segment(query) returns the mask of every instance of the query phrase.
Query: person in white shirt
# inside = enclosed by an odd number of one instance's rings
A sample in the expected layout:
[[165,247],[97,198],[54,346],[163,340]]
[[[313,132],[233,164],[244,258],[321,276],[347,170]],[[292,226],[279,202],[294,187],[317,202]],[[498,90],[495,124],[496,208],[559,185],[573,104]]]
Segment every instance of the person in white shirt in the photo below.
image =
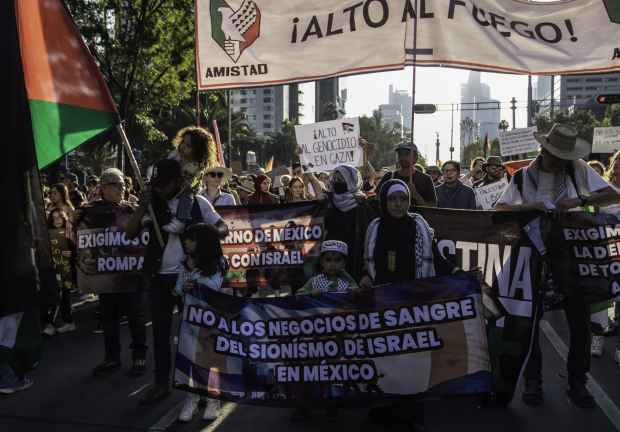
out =
[[[565,219],[567,211],[579,210],[586,205],[601,207],[620,201],[620,197],[588,164],[580,159],[590,154],[591,148],[590,143],[578,138],[576,128],[556,123],[548,134],[534,133],[541,146],[540,155],[528,166],[516,172],[503,195],[494,207],[492,211],[539,211],[561,220]],[[590,320],[589,305],[578,305],[564,310],[571,332],[571,340],[567,364],[569,388],[569,394],[577,404],[583,407],[594,407],[596,402],[585,386],[590,368]],[[525,388],[522,397],[524,402],[534,405],[540,404],[542,397],[542,357],[538,340],[539,322],[535,322],[532,350],[524,372]]]
[[203,183],[204,187],[202,194],[214,207],[236,205],[233,195],[228,192],[221,189],[221,185],[229,180],[232,176],[232,171],[229,169],[216,164],[215,166],[206,168],[203,178]]
[[[146,211],[151,203],[159,227],[169,223],[176,213],[179,205],[178,194],[184,181],[179,164],[171,159],[163,159],[155,163],[150,183],[154,191],[153,197],[147,190],[140,195],[138,207],[126,224],[126,239],[136,238],[145,226],[149,228],[149,240],[142,267],[143,282],[148,286],[148,296],[152,319],[154,360],[155,360],[155,386],[148,391],[140,401],[141,404],[150,404],[170,396],[171,349],[170,344],[172,317],[178,299],[172,293],[178,277],[180,262],[187,258],[180,239],[183,234],[177,235],[160,229],[165,248],[161,247],[155,231],[153,221]],[[208,200],[201,195],[197,195],[190,210],[190,218],[185,221],[185,229],[200,222],[213,225],[222,239],[228,235],[228,228]]]

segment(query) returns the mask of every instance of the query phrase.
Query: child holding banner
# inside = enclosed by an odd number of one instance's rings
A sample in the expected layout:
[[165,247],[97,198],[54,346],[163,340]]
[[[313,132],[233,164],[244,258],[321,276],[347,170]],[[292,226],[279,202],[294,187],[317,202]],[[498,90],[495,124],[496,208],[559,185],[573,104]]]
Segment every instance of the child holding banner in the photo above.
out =
[[[180,295],[191,292],[197,289],[196,283],[217,291],[227,294],[232,295],[232,288],[221,288],[222,281],[229,268],[229,264],[223,253],[218,232],[212,225],[200,223],[189,228],[186,233],[187,238],[183,244],[188,258],[180,264],[176,286],[173,291],[173,295]],[[191,421],[193,417],[198,411],[199,394],[188,393],[181,413],[179,417],[179,421]],[[209,399],[203,416],[203,420],[213,420],[217,418],[220,405],[219,399]],[[198,292],[196,297],[200,297]]]
[[[346,292],[353,296],[358,286],[348,273],[344,270],[347,260],[348,252],[348,248],[347,244],[340,241],[325,241],[322,246],[321,251],[321,263],[324,269],[320,274],[312,278],[301,288],[297,291],[296,296],[305,295],[310,295],[316,298],[322,293],[327,292]],[[300,420],[311,414],[312,409],[296,408],[291,415],[291,420]],[[339,418],[338,410],[328,406],[326,410],[326,415],[325,420],[329,422],[336,422]]]

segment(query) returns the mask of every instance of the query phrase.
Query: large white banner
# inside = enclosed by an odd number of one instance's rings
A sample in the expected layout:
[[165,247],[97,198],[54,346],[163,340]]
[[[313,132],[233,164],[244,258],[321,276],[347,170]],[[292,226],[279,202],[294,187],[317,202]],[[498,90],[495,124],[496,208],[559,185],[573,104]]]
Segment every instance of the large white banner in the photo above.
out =
[[266,86],[400,68],[413,63],[415,22],[417,17],[416,63],[422,65],[441,65],[473,69],[530,74],[557,74],[603,72],[620,69],[620,11],[610,5],[616,0],[569,0],[550,3],[530,2],[523,0],[417,0],[418,12],[415,11],[416,0],[196,0],[196,34],[198,89],[205,89]]

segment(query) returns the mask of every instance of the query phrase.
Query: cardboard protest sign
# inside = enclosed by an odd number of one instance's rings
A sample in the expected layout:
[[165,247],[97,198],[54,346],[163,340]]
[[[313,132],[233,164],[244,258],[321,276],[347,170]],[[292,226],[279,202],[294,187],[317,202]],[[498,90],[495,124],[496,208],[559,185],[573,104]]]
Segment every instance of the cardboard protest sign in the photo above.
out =
[[[386,285],[351,296],[345,293],[324,293],[315,299],[310,296],[255,299],[243,299],[223,294],[202,285],[187,294],[181,326],[173,386],[186,391],[237,403],[281,407],[324,407],[330,403],[344,403],[351,407],[403,402],[407,396],[428,397],[485,393],[493,388],[484,324],[481,289],[470,272],[457,275]],[[322,397],[326,389],[330,397]]]
[[493,206],[497,201],[501,197],[508,185],[508,180],[504,176],[500,181],[484,186],[480,186],[473,189],[476,195],[477,203],[481,206],[483,210],[491,210]]
[[324,237],[323,206],[316,202],[254,206],[228,206],[218,207],[218,213],[229,228],[229,235],[221,242],[224,253],[228,258],[231,265],[222,285],[230,287],[252,287],[268,285],[272,286],[291,285],[299,288],[320,271],[320,250]]
[[501,153],[502,156],[508,156],[512,155],[532,152],[538,149],[539,145],[538,141],[533,137],[533,132],[537,132],[537,126],[532,126],[532,127],[517,129],[511,131],[501,132],[499,134]]
[[64,229],[50,229],[49,232],[53,259],[59,272],[61,280],[61,290],[70,290],[73,286],[73,275],[71,265],[71,258],[63,256],[61,252],[69,250],[66,235],[66,230]]
[[566,297],[567,301],[590,304],[611,301],[620,301],[620,262],[618,258],[620,254],[620,220],[619,215],[609,214],[598,214],[586,212],[567,212],[565,220],[555,221],[551,224],[547,244],[554,281],[560,295]]
[[102,293],[129,292],[137,289],[138,279],[141,271],[149,235],[148,230],[144,229],[136,239],[131,240],[125,239],[125,225],[131,216],[132,211],[123,212],[118,205],[97,205],[92,207],[86,207],[82,209],[82,217],[75,226],[77,243],[77,276],[80,289],[85,293]]
[[594,129],[592,147],[592,153],[611,153],[620,149],[620,127],[598,127]]
[[239,175],[242,175],[243,171],[242,170],[242,162],[238,161],[234,161],[230,163],[233,174]]
[[[620,39],[620,16],[612,1],[594,0],[539,2],[486,0],[418,1],[418,11],[414,11],[416,2],[412,0],[375,0],[357,4],[344,1],[324,0],[196,0],[196,41],[198,89],[237,88],[276,85],[364,73],[399,69],[414,63],[424,66],[440,65],[491,71],[527,74],[563,74],[613,71],[620,69],[620,50],[616,41]],[[416,43],[414,47],[414,25],[416,21]]]
[[288,169],[289,168],[284,165],[282,165],[270,171],[265,173],[274,183],[276,177],[279,177],[283,175],[288,175]]
[[342,164],[347,164],[355,167],[364,166],[363,150],[359,145],[359,119],[354,118],[328,121],[306,125],[295,125],[295,130],[297,141],[303,152],[299,155],[303,173],[310,172],[330,171]]

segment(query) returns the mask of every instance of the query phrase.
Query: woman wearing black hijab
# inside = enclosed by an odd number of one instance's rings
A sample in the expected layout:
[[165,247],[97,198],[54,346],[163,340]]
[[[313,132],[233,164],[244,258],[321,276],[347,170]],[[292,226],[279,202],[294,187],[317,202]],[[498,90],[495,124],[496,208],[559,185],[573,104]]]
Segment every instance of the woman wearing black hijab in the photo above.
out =
[[[430,277],[447,275],[463,271],[446,260],[440,253],[433,239],[433,231],[421,216],[409,213],[410,197],[408,188],[404,182],[392,179],[383,184],[380,193],[380,217],[369,224],[364,248],[365,274],[359,284],[360,289],[368,289],[375,285],[402,282]],[[370,410],[368,416],[362,423],[364,429],[387,426],[388,422],[397,425],[424,424],[424,406],[422,402],[377,407]],[[479,283],[483,280],[482,272],[474,271]]]
[[[410,200],[409,191],[405,183],[400,180],[389,180],[380,191],[380,217],[376,219],[369,225],[364,248],[365,274],[359,285],[362,289],[378,285],[436,276],[448,275],[462,270],[452,264],[442,256],[433,240],[433,231],[422,217],[408,212]],[[412,266],[412,258],[414,258],[414,266]]]

